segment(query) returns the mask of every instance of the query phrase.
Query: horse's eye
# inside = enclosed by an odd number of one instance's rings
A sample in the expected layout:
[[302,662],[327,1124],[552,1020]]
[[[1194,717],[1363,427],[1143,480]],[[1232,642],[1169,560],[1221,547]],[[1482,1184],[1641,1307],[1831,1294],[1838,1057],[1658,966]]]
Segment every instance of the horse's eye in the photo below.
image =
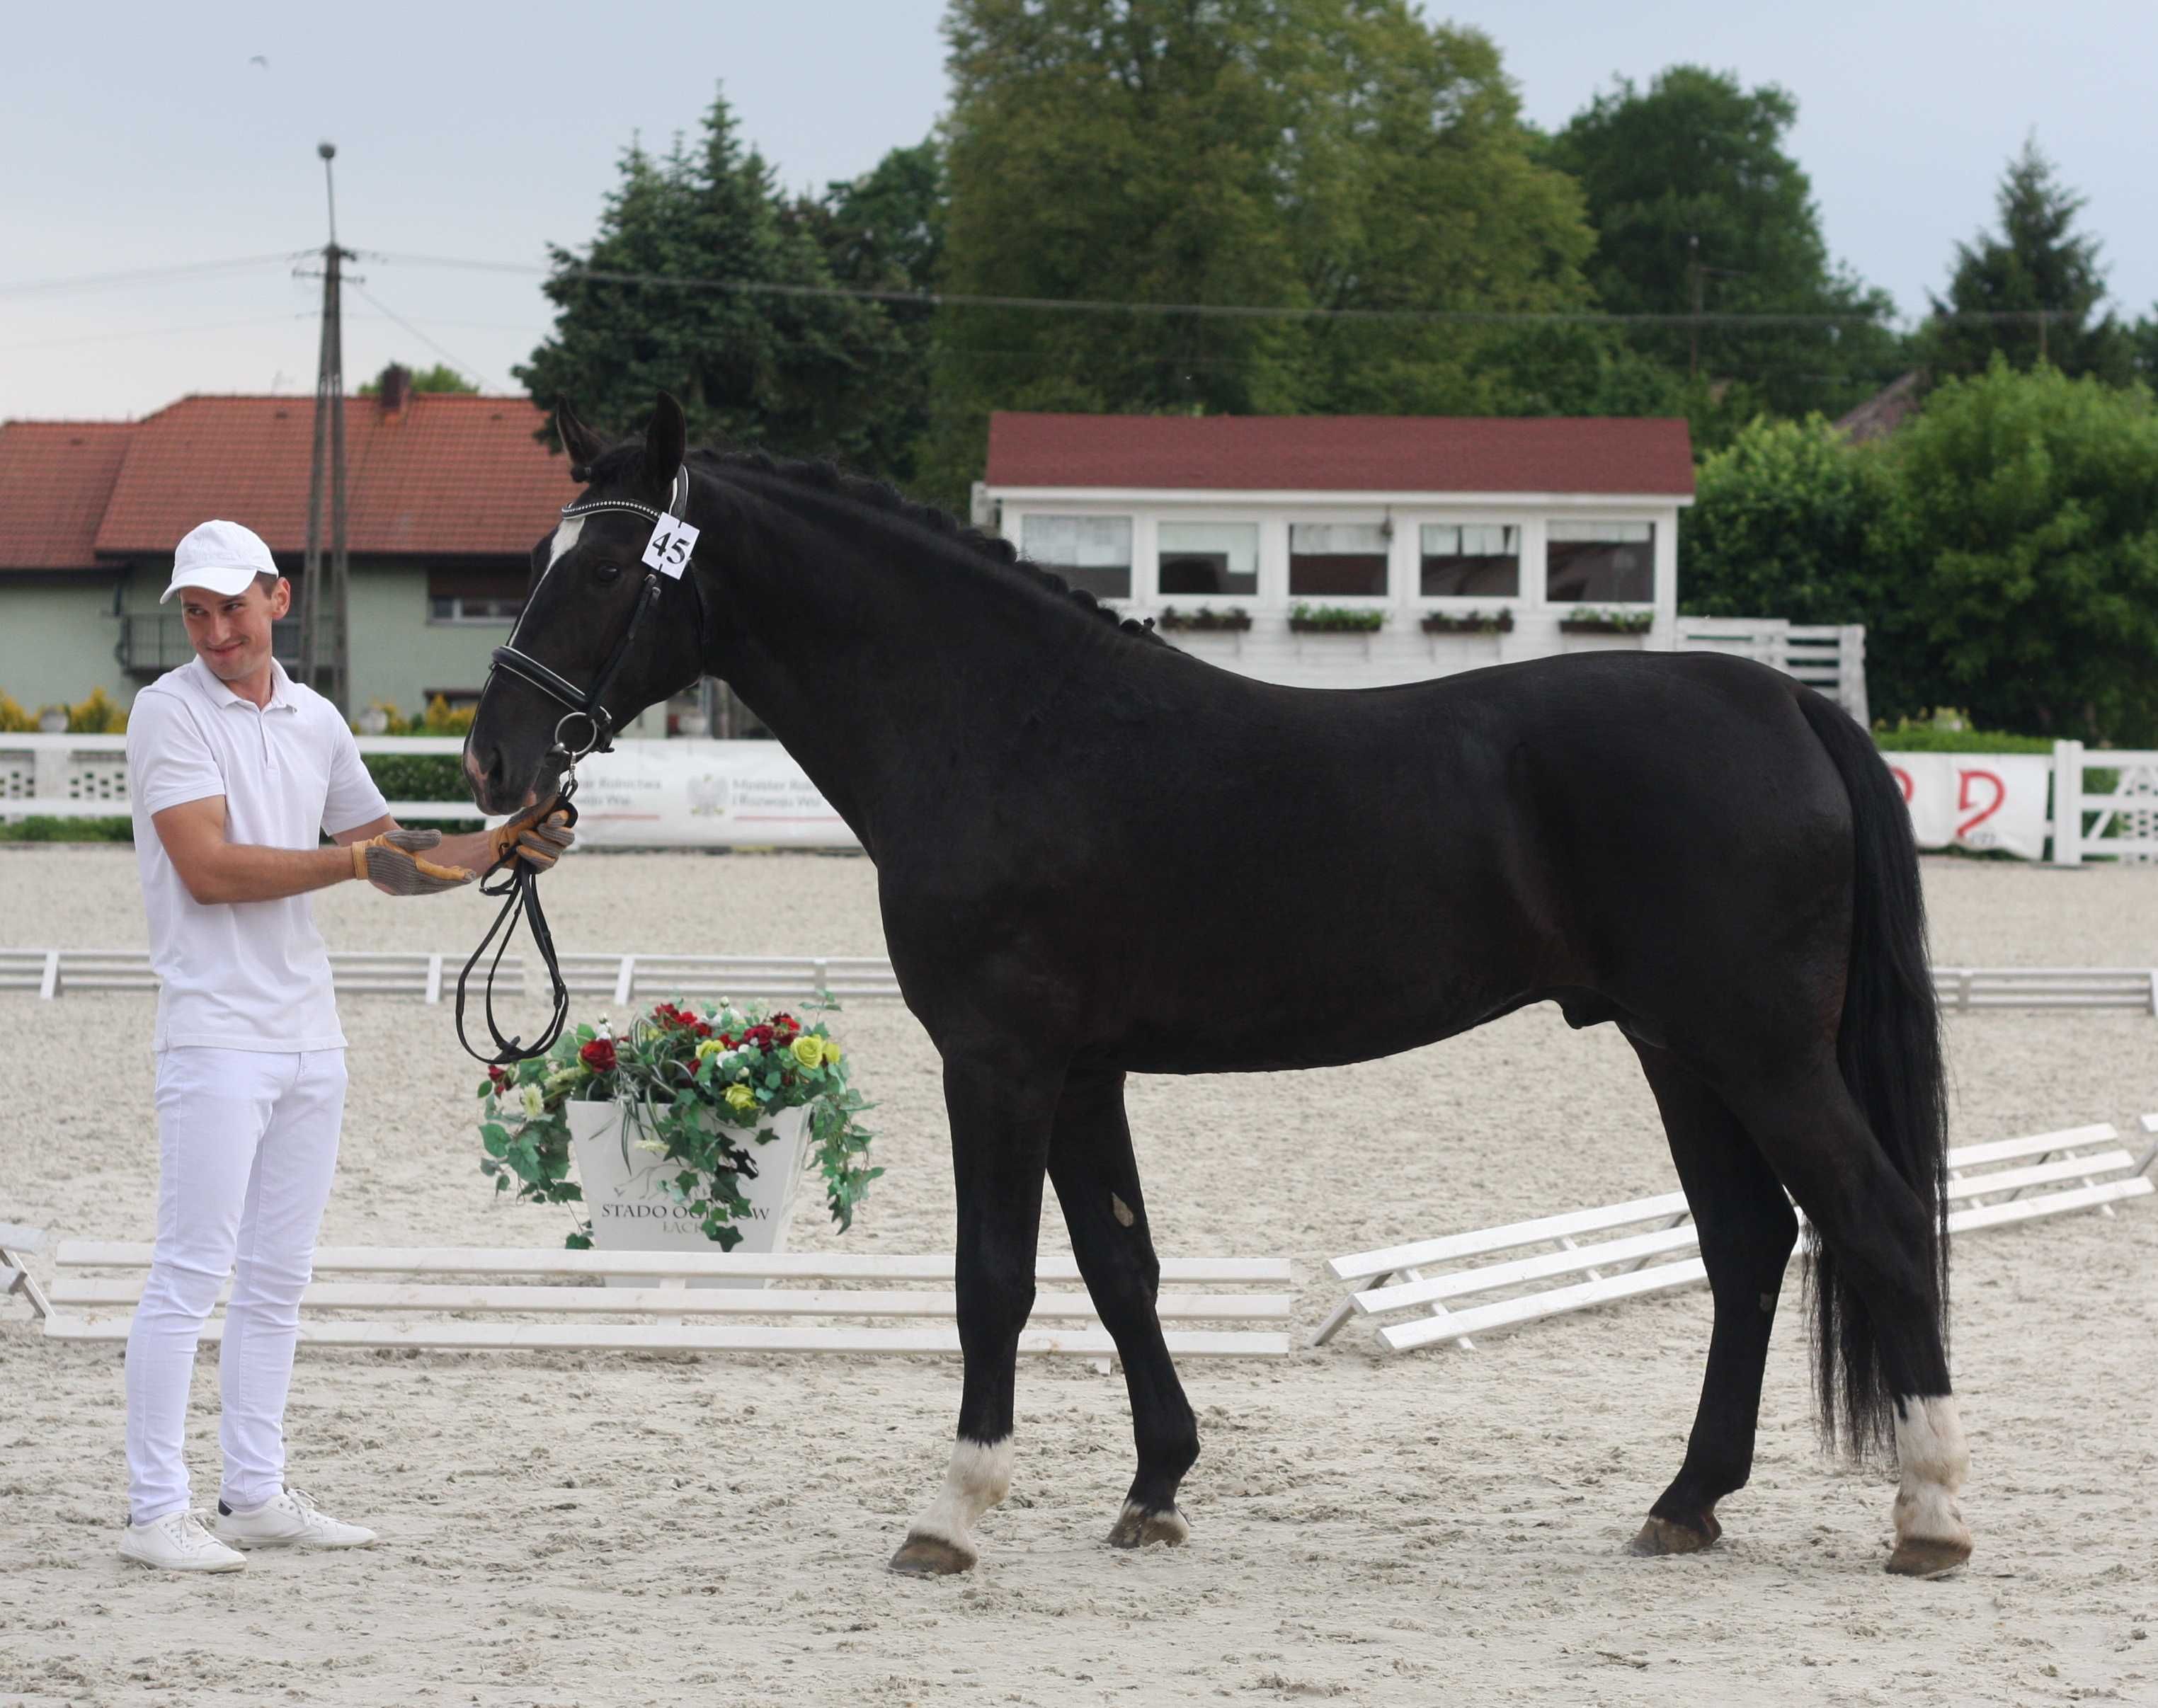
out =
[[596,581],[603,584],[612,583],[619,579],[622,572],[620,566],[613,563],[603,561],[594,567],[594,576]]

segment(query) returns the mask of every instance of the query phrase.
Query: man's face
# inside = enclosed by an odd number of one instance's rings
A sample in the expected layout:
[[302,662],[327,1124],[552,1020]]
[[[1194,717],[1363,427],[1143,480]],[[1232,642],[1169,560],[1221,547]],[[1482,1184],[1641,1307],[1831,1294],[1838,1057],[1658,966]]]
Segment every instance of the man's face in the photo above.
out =
[[225,683],[243,679],[266,668],[271,655],[272,621],[286,615],[290,606],[291,585],[281,576],[267,592],[258,581],[236,596],[219,595],[204,588],[187,587],[178,596],[191,644],[216,677]]

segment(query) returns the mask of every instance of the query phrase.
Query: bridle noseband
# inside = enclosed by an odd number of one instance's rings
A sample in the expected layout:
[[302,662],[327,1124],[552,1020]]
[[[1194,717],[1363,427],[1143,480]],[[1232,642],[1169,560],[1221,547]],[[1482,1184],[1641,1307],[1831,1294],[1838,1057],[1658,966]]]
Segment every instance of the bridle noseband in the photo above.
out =
[[[544,1055],[559,1040],[565,1026],[570,998],[537,892],[537,872],[521,860],[514,846],[479,884],[483,895],[506,897],[496,920],[459,974],[455,1019],[459,1041],[475,1059],[493,1066],[505,1066]],[[589,689],[582,691],[558,673],[514,646],[522,620],[509,644],[493,650],[487,684],[498,670],[515,677],[563,707],[546,759],[560,762],[555,797],[568,823],[575,824],[576,766],[588,754],[611,751],[617,720],[603,702],[664,589],[661,572],[648,570],[621,638]],[[493,1003],[494,979],[521,914],[549,975],[552,1004],[549,1022],[531,1046],[503,1033],[496,1019]],[[609,511],[635,514],[658,527],[665,517],[685,521],[691,483],[685,465],[678,467],[665,511],[624,498],[598,498],[563,506],[560,513],[565,521]],[[475,1050],[466,1035],[464,1019],[468,980],[498,933],[500,937],[487,977],[483,1015],[497,1053],[489,1057]],[[701,661],[708,627],[704,595],[692,561],[681,570],[698,606],[697,635]],[[579,718],[585,720],[586,740],[573,747],[564,732]],[[483,880],[506,868],[504,879],[492,887]]]

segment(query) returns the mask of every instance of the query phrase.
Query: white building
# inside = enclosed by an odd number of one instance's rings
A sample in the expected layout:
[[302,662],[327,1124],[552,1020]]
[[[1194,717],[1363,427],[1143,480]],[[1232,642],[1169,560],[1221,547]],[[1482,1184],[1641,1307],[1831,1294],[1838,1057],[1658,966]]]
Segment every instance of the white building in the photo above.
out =
[[[999,412],[992,417],[986,477],[977,491],[977,519],[1014,540],[1028,556],[1136,617],[1152,617],[1177,644],[1225,667],[1273,681],[1320,687],[1410,681],[1498,662],[1598,648],[1677,647],[1678,512],[1694,500],[1689,429],[1683,420],[1125,416]],[[1184,627],[1203,609],[1212,627]]]

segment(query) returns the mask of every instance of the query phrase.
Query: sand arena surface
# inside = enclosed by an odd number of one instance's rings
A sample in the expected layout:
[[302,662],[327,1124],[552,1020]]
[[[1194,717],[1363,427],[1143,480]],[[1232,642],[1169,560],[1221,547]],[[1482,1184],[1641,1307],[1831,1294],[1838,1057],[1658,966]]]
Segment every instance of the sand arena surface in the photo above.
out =
[[[1277,1363],[1185,1364],[1203,1453],[1184,1490],[1192,1545],[1126,1556],[1102,1545],[1133,1467],[1123,1385],[1076,1363],[1021,1365],[1014,1495],[984,1520],[978,1571],[933,1583],[891,1579],[882,1564],[942,1477],[958,1396],[958,1362],[302,1352],[288,1416],[292,1480],[385,1536],[364,1555],[258,1556],[246,1573],[205,1582],[150,1575],[118,1560],[123,1409],[118,1349],[45,1344],[15,1305],[0,1316],[0,1703],[1118,1703],[1324,1699],[1368,1704],[2158,1700],[2158,1212],[2147,1202],[1962,1241],[1956,1256],[1955,1366],[1975,1464],[1964,1502],[1979,1551],[1960,1577],[1928,1585],[1887,1579],[1892,1478],[1842,1469],[1814,1450],[1795,1265],[1784,1298],[1753,1485],[1723,1504],[1724,1542],[1704,1556],[1640,1562],[1620,1551],[1683,1454],[1708,1335],[1706,1293],[1632,1303],[1453,1349],[1389,1358],[1354,1324],[1329,1347]],[[1301,1075],[1133,1082],[1132,1119],[1162,1251],[1290,1255],[1298,1264],[1300,1339],[1333,1303],[1323,1259],[1351,1249],[1669,1189],[1674,1179],[1649,1093],[1615,1031],[1570,1032],[1547,1008],[1386,1062]],[[13,1092],[0,1114],[0,1216],[75,1236],[147,1238],[156,1191],[147,996],[0,997]],[[347,997],[353,1096],[326,1241],[553,1245],[562,1213],[498,1204],[478,1172],[472,1067],[455,1045],[447,1006]],[[880,953],[872,869],[854,859],[664,855],[579,858],[549,882],[563,949]],[[1958,1143],[2158,1111],[2158,1021],[2130,1013],[1953,1018],[1949,1021]],[[2149,964],[2158,951],[2158,874],[1928,861],[1937,959],[1968,964]],[[863,1003],[841,1016],[887,1168],[847,1246],[894,1253],[951,1249],[953,1195],[935,1055],[901,1008]],[[0,849],[0,946],[126,947],[143,940],[129,851]],[[333,947],[457,948],[476,940],[490,906],[470,896],[395,902],[347,885],[319,899]],[[200,1361],[189,1450],[200,1504],[215,1497],[215,1357]],[[797,1244],[837,1242],[805,1208]]]

